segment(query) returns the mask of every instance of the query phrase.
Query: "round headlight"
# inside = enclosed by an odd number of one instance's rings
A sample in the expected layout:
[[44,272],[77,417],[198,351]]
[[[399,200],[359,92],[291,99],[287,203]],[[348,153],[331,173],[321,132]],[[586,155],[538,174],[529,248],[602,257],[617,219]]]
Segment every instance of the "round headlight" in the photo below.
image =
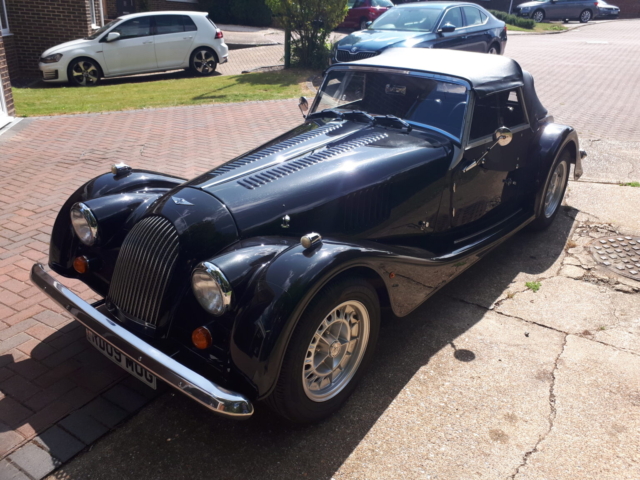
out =
[[83,203],[77,203],[72,206],[70,213],[72,225],[76,234],[81,242],[89,246],[93,245],[97,239],[98,225],[94,216],[90,209]]
[[231,304],[232,292],[230,284],[222,272],[214,265],[208,262],[202,262],[194,271],[192,275],[192,285],[194,293],[198,301],[205,310],[214,315],[218,316],[223,314],[228,309]]

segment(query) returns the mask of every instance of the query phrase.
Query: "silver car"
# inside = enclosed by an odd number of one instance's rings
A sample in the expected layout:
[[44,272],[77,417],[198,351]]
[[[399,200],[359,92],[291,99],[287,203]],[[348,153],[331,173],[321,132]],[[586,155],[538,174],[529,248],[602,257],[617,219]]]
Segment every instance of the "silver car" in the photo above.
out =
[[586,23],[599,14],[598,1],[594,0],[543,0],[523,3],[516,6],[513,13],[518,16],[527,18],[531,18],[537,22],[541,22],[544,20],[578,20],[582,23]]

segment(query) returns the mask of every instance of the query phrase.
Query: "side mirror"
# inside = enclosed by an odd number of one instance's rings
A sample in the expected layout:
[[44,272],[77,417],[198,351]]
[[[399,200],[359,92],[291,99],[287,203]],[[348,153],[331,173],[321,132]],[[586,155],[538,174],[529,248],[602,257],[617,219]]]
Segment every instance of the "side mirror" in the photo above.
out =
[[306,113],[309,109],[309,104],[307,100],[304,96],[301,96],[299,102],[299,108],[303,115],[304,116],[306,117]]
[[445,33],[450,33],[455,31],[456,29],[457,28],[453,25],[448,23],[444,25],[438,30],[439,35],[440,34]]
[[372,21],[367,21],[365,25],[366,25],[367,28],[371,27],[369,26],[374,22]]
[[109,32],[106,39],[107,42],[111,42],[117,40],[119,37],[120,39],[121,34],[117,32]]
[[494,134],[494,140],[501,146],[505,146],[511,143],[513,136],[513,134],[508,127],[499,127]]

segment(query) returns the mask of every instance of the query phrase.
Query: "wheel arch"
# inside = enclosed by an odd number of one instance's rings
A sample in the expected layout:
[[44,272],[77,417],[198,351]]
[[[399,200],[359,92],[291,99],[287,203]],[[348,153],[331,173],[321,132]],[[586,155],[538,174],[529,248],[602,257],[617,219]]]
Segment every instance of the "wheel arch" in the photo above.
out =
[[205,44],[201,44],[194,47],[193,46],[189,55],[189,63],[191,67],[191,65],[193,58],[194,55],[197,49],[204,48],[212,52],[218,64],[220,63],[220,60],[218,54],[215,50],[215,49],[210,46]]

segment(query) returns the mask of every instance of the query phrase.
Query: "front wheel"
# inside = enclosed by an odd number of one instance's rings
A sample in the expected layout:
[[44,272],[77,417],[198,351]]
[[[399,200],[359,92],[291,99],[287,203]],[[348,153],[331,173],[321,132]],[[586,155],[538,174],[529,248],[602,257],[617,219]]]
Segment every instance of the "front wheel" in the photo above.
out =
[[545,188],[542,197],[543,204],[537,217],[530,225],[531,229],[540,231],[549,227],[553,222],[558,213],[560,205],[564,196],[567,187],[570,167],[571,156],[568,150],[565,150],[554,163],[545,184]]
[[539,23],[543,21],[545,17],[545,15],[544,11],[540,10],[537,10],[533,13],[532,18],[535,22]]
[[356,277],[349,277],[328,285],[313,299],[303,314],[291,338],[274,392],[266,399],[266,403],[281,416],[295,423],[310,423],[320,421],[337,411],[352,393],[372,359],[378,335],[380,319],[380,307],[376,292],[368,282]]
[[587,23],[591,20],[592,16],[592,14],[590,10],[584,10],[580,15],[580,23]]
[[101,77],[101,73],[100,66],[93,60],[86,58],[80,58],[72,61],[68,69],[68,78],[70,83],[75,86],[95,86],[99,84]]
[[213,74],[216,70],[217,62],[215,55],[209,48],[198,48],[192,53],[190,65],[193,72],[200,76],[208,76]]

